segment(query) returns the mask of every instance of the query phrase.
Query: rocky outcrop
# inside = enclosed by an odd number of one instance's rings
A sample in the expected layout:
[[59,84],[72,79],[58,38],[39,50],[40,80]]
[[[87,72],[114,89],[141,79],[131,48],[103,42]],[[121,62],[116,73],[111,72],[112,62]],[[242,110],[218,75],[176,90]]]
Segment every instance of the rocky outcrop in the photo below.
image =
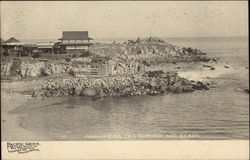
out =
[[195,90],[208,89],[207,85],[206,85],[201,82],[192,82],[184,78],[179,77],[178,74],[173,72],[154,71],[152,72],[147,72],[143,74],[127,75],[111,77],[95,78],[86,77],[84,78],[57,79],[46,80],[42,87],[42,92],[41,96],[51,97],[52,96],[67,96],[71,95],[76,96],[96,96],[101,92],[103,96],[111,96],[115,97],[122,96],[148,95],[162,94],[167,93],[179,93],[192,92]]
[[150,38],[142,39],[143,40],[137,39],[136,41],[130,40],[122,44],[98,44],[91,46],[91,53],[98,56],[105,56],[116,57],[124,60],[125,61],[137,61],[149,66],[152,65],[157,65],[163,63],[167,63],[188,62],[186,63],[193,62],[207,62],[213,59],[207,57],[205,53],[197,49],[181,47],[176,46],[169,44],[158,38],[148,37]]
[[53,74],[58,73],[63,73],[68,72],[71,67],[67,64],[63,63],[50,62],[46,61],[29,61],[27,60],[23,61],[19,59],[14,60],[10,61],[1,64],[1,76],[4,77],[11,77],[9,78],[16,77],[21,77],[19,78],[28,77],[36,77]]

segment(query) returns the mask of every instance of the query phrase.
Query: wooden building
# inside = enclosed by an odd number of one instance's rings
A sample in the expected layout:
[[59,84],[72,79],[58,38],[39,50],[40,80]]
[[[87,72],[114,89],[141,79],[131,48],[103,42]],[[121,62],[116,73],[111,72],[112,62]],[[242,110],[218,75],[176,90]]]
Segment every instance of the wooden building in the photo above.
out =
[[6,52],[8,52],[8,54],[12,55],[16,55],[20,56],[21,51],[22,52],[24,44],[15,38],[13,37],[5,41],[4,45],[3,43],[3,47],[4,47]]
[[49,53],[53,54],[55,52],[53,51],[55,43],[51,42],[39,42],[37,43],[36,44],[37,48],[40,52],[45,53]]
[[58,39],[62,42],[60,43],[61,49],[61,53],[71,54],[73,53],[82,54],[88,51],[90,45],[92,45],[93,44],[88,41],[93,40],[93,39],[88,36],[88,31],[63,31],[62,36],[62,38]]

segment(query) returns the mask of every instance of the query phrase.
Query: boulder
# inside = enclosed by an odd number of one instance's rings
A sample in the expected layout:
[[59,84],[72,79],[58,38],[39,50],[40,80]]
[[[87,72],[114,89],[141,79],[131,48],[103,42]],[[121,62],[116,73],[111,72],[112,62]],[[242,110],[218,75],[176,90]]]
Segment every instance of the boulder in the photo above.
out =
[[175,93],[182,93],[183,91],[183,87],[181,86],[177,87],[176,88]]
[[211,67],[210,70],[215,70],[215,68],[213,67]]
[[176,91],[176,87],[174,86],[169,86],[168,88],[169,92],[175,93]]
[[75,88],[75,95],[80,96],[82,92],[82,87],[78,86]]
[[87,96],[91,96],[89,97],[94,96],[98,95],[98,93],[96,89],[94,88],[84,88],[82,92],[82,95]]
[[189,92],[193,92],[194,91],[193,86],[183,86],[182,89],[183,87],[183,92],[186,92],[184,93]]

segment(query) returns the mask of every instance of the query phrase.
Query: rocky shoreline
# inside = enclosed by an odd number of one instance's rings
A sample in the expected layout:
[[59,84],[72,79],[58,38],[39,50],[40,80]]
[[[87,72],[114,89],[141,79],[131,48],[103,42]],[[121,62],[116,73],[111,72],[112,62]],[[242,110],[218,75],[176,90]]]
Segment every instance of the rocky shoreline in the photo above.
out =
[[90,77],[78,78],[74,78],[62,79],[64,78],[46,80],[39,92],[34,91],[33,96],[34,97],[40,96],[44,97],[61,96],[80,96],[103,97],[114,97],[125,96],[148,95],[154,95],[172,93],[179,93],[192,92],[196,90],[207,90],[209,89],[208,85],[201,82],[190,81],[184,78],[182,78],[175,72],[152,71],[150,72],[146,72],[142,74],[138,74],[109,77],[96,78]]
[[[160,64],[202,62],[217,61],[217,59],[207,57],[205,53],[197,49],[180,47],[169,44],[158,38],[149,37],[144,39],[139,38],[135,41],[130,40],[121,44],[114,43],[112,44],[96,44],[92,46],[89,51],[91,54],[87,57],[69,57],[63,60],[37,59],[13,58],[3,62],[1,65],[1,79],[16,79],[21,80],[27,78],[34,78],[49,77],[42,81],[38,86],[42,86],[40,90],[34,89],[33,97],[81,96],[104,97],[134,96],[137,95],[154,95],[172,93],[177,93],[192,92],[196,90],[209,89],[209,84],[205,84],[199,81],[191,81],[181,77],[175,72],[165,72],[161,70],[155,71],[147,71],[146,67],[158,66]],[[55,76],[59,73],[59,77]],[[91,71],[92,68],[96,70]],[[53,75],[51,77],[47,75]]]

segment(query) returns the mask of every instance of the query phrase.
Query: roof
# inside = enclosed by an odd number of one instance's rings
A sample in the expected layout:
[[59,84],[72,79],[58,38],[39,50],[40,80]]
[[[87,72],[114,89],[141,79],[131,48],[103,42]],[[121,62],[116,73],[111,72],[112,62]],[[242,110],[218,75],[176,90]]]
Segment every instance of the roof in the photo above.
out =
[[48,42],[40,42],[35,44],[38,46],[52,46],[56,43]]
[[24,44],[24,47],[29,48],[36,48],[37,47],[36,44]]
[[93,43],[61,43],[58,45],[65,46],[63,45],[68,46],[84,46],[93,45]]
[[88,31],[63,31],[62,36],[63,37],[58,40],[92,40],[92,38],[88,37]]
[[13,42],[9,43],[5,43],[4,45],[9,46],[23,46],[24,44],[25,43],[17,42]]
[[45,49],[50,49],[54,47],[50,45],[44,45],[42,46],[37,46],[37,48],[43,49],[47,48]]
[[20,42],[20,41],[13,37],[12,37],[5,42],[6,43],[16,43]]

